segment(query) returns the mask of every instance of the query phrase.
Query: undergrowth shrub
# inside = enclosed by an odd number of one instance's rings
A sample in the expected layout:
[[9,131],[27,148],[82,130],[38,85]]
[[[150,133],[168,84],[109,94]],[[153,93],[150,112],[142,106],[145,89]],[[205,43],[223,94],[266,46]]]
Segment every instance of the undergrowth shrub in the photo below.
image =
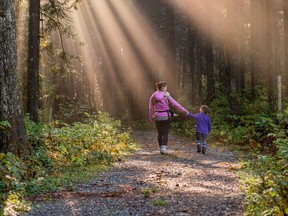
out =
[[[26,118],[26,125],[29,141],[34,150],[28,158],[18,157],[11,153],[0,153],[0,216],[4,212],[9,215],[5,209],[8,205],[9,200],[15,200],[16,198],[23,199],[23,194],[32,193],[36,193],[56,190],[63,186],[68,186],[72,184],[72,175],[81,175],[85,169],[90,169],[89,166],[98,165],[107,165],[114,161],[119,160],[124,156],[137,147],[130,135],[127,129],[123,129],[120,121],[115,120],[106,113],[99,113],[98,115],[92,116],[86,113],[86,119],[83,123],[77,122],[70,125],[56,121],[49,125],[41,123],[34,123]],[[3,122],[3,127],[8,123]],[[90,170],[95,170],[92,166]],[[81,182],[81,177],[77,178]]]
[[65,100],[62,99],[65,99],[60,97],[60,102],[56,110],[54,110],[55,114],[54,113],[54,118],[61,121],[66,123],[71,124],[75,122],[82,122],[88,117],[84,114],[87,113],[95,113],[96,111],[94,107],[93,109],[90,105],[83,103],[78,102],[71,98],[67,97],[66,96]]
[[245,175],[244,179],[244,183],[246,187],[246,192],[245,203],[247,207],[246,209],[247,211],[246,215],[288,215],[288,199],[287,201],[288,193],[288,139],[278,139],[274,142],[278,149],[277,153],[274,156],[270,155],[259,155],[254,158],[250,161],[249,166],[244,170],[249,173],[249,176]]
[[[247,193],[245,203],[247,206],[247,215],[288,215],[288,199],[287,201],[288,193],[288,141],[287,137],[288,133],[288,108],[281,113],[276,114],[273,118],[262,117],[257,123],[257,126],[263,130],[266,137],[265,141],[270,140],[270,142],[266,142],[264,148],[263,145],[258,146],[257,151],[252,154],[252,158],[249,162],[248,171],[250,176],[244,178]],[[250,181],[252,177],[253,181]]]
[[[0,154],[0,215],[4,215],[4,205],[6,200],[12,200],[14,201],[16,196],[17,197],[21,195],[21,194],[25,189],[27,185],[26,181],[29,179],[29,175],[27,171],[28,170],[26,165],[23,160],[22,160],[13,154],[9,152],[7,154],[1,153]],[[18,210],[20,209],[21,205],[19,205],[15,208]],[[14,192],[17,191],[17,193]]]
[[245,194],[245,202],[246,210],[245,215],[288,215],[288,161],[288,108],[280,113],[270,113],[266,95],[262,95],[257,101],[250,102],[246,99],[242,100],[241,107],[239,106],[237,115],[231,111],[231,105],[225,97],[215,100],[211,106],[213,111],[213,134],[217,134],[226,144],[239,146],[245,148],[245,156],[243,159],[248,164],[242,173],[242,177]]
[[45,140],[45,144],[47,148],[49,156],[53,160],[55,165],[59,168],[74,165],[81,166],[97,162],[112,162],[120,156],[126,153],[134,147],[128,130],[127,132],[121,131],[121,122],[113,119],[107,114],[104,113],[98,116],[89,116],[89,119],[84,123],[79,123],[79,122],[59,128],[54,127],[47,136]]
[[181,134],[190,137],[194,137],[195,135],[195,122],[194,120],[190,120],[186,119],[186,120],[173,121],[172,123],[172,127],[173,133],[177,134]]

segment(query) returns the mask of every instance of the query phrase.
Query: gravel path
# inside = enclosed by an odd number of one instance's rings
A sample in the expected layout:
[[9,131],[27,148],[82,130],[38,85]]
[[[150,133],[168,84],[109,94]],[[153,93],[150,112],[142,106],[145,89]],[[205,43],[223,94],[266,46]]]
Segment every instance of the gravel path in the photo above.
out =
[[156,132],[150,132],[136,131],[133,134],[142,147],[135,154],[116,164],[111,171],[104,172],[93,181],[77,185],[75,192],[60,192],[53,194],[49,200],[45,201],[41,200],[37,202],[29,213],[21,214],[24,216],[39,216],[43,215],[56,216],[67,216],[76,215],[99,216],[158,215],[198,215],[210,216],[235,215],[243,215],[242,198],[237,176],[234,171],[238,166],[233,152],[225,151],[221,150],[221,148],[208,146],[207,155],[197,154],[193,142],[195,140],[169,135],[169,154],[165,155],[160,155],[156,140],[157,136]]

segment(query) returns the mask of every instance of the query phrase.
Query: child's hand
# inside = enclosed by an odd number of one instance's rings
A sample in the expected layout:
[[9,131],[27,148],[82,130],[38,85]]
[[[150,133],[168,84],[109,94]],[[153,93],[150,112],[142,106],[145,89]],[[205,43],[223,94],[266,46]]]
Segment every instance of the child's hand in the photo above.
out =
[[180,110],[181,113],[186,114],[187,112],[187,110]]

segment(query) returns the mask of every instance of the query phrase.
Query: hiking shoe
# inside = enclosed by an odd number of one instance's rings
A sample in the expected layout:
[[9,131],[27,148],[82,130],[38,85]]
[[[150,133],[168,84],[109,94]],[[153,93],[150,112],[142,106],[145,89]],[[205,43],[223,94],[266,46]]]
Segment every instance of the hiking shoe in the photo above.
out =
[[167,146],[165,145],[161,145],[160,148],[160,153],[162,154],[166,154],[167,152]]
[[200,145],[197,145],[197,153],[201,153],[201,149]]
[[202,147],[202,154],[206,154],[206,147]]

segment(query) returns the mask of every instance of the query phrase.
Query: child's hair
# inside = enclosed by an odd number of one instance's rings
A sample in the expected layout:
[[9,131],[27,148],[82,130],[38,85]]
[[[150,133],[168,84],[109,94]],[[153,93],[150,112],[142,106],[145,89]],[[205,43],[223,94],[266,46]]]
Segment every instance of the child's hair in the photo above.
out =
[[210,109],[207,105],[203,105],[199,108],[202,109],[205,114],[210,113]]
[[161,90],[163,87],[167,86],[167,82],[163,81],[159,81],[161,82],[156,83],[156,86],[157,90]]

